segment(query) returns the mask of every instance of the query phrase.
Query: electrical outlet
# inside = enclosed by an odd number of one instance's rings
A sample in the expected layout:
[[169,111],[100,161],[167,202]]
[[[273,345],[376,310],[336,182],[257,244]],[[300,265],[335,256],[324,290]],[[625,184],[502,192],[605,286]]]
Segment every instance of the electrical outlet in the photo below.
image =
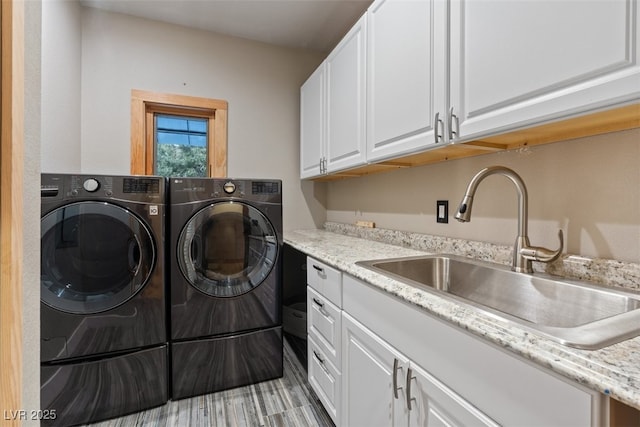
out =
[[438,200],[437,203],[437,222],[440,223],[448,223],[448,200]]

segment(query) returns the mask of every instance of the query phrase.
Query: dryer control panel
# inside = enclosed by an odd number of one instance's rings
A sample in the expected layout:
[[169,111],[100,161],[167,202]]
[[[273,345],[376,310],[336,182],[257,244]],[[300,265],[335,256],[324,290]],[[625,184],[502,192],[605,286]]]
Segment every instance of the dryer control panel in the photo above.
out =
[[280,192],[280,186],[278,181],[252,181],[252,194],[276,194]]

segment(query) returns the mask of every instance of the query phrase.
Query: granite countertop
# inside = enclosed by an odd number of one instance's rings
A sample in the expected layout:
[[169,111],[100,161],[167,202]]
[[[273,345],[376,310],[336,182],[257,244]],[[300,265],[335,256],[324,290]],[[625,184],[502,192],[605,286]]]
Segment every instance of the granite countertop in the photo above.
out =
[[584,350],[567,347],[519,327],[486,314],[470,306],[461,305],[439,296],[410,286],[356,265],[357,261],[429,254],[428,252],[323,230],[314,229],[284,232],[284,242],[304,253],[424,310],[428,313],[449,322],[554,372],[594,390],[598,391],[640,410],[640,336],[596,351]]

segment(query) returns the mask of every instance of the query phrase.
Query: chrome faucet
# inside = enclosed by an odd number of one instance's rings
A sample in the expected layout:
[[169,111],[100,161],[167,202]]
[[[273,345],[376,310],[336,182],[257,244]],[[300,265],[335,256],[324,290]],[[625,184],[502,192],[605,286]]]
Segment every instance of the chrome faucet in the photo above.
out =
[[508,168],[501,166],[492,166],[481,170],[473,177],[468,186],[462,201],[455,216],[456,219],[461,222],[469,222],[471,218],[471,210],[474,196],[478,186],[482,180],[488,176],[498,174],[505,176],[513,182],[516,187],[518,194],[518,235],[514,247],[512,267],[513,271],[524,273],[533,273],[532,261],[551,262],[555,260],[560,256],[564,244],[563,239],[563,233],[560,228],[558,235],[560,242],[560,248],[554,251],[541,247],[530,246],[527,230],[528,216],[528,197],[526,187],[521,177],[514,171]]

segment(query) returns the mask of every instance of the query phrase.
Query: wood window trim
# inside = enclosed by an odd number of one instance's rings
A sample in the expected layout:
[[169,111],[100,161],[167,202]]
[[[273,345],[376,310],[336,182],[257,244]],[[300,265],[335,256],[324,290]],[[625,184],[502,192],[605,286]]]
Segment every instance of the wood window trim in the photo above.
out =
[[185,115],[208,118],[208,169],[210,177],[227,177],[227,120],[228,102],[223,100],[151,92],[133,89],[131,93],[131,173],[135,175],[154,175],[154,114],[157,113]]
[[[22,408],[23,372],[23,281],[24,233],[22,219],[23,215],[24,143],[24,2],[2,1],[0,7],[1,33],[1,71],[0,172],[0,286],[0,409],[17,410]],[[21,424],[20,419],[6,420],[7,426],[17,426]]]

